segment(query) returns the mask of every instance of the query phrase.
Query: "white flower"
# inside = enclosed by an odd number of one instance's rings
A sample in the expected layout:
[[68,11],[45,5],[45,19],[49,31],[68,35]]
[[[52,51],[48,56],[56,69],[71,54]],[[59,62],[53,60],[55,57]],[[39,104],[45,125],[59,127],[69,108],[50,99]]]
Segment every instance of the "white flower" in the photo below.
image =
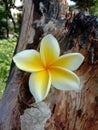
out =
[[22,70],[24,71],[31,72],[31,74],[29,80],[29,88],[31,93],[34,97],[37,103],[38,102],[39,102],[46,98],[47,94],[48,95],[51,85],[56,88],[62,90],[75,90],[79,89],[80,83],[80,81],[76,74],[71,71],[73,71],[79,68],[79,67],[82,63],[84,59],[84,57],[82,54],[78,53],[71,53],[60,56],[60,48],[57,40],[50,34],[49,34],[42,39],[40,47],[40,53],[37,51],[32,49],[30,50],[25,50],[17,54],[13,57],[14,62],[15,62],[17,67]]

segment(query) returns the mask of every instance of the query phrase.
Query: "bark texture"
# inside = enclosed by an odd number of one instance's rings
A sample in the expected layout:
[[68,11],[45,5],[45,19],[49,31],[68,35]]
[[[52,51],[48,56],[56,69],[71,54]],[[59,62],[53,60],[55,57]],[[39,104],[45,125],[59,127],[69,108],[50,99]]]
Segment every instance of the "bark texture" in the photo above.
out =
[[[24,0],[23,20],[19,40],[16,48],[15,53],[25,49],[39,49],[39,43],[43,36],[51,32],[58,40],[62,49],[62,53],[75,52],[80,52],[85,56],[85,60],[81,67],[76,72],[79,77],[81,81],[81,90],[79,91],[64,92],[51,88],[48,96],[44,102],[38,104],[34,104],[34,99],[30,93],[28,89],[28,79],[30,74],[19,70],[16,66],[12,63],[8,81],[2,100],[0,103],[0,130],[45,130],[98,130],[98,69],[97,58],[93,65],[89,64],[89,58],[90,54],[87,49],[79,46],[78,39],[71,49],[64,50],[64,45],[66,46],[65,36],[66,36],[65,22],[66,22],[65,16],[67,9],[68,11],[68,6],[65,0],[41,0],[43,1],[37,0]],[[31,124],[34,123],[35,127]],[[45,111],[42,109],[45,108]],[[39,124],[41,124],[40,126],[39,128]],[[77,39],[77,37],[74,38]]]

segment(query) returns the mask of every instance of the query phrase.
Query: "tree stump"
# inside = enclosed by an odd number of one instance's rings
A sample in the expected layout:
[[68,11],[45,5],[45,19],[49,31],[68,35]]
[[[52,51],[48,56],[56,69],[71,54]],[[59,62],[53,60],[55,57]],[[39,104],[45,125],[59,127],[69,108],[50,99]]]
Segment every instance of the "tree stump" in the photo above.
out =
[[48,0],[44,1],[36,0],[30,1],[24,0],[23,18],[19,40],[16,48],[15,53],[17,53],[25,49],[39,49],[39,44],[44,35],[51,33],[57,38],[61,47],[61,53],[76,52],[80,52],[85,56],[85,60],[82,65],[76,72],[79,77],[81,81],[81,90],[77,91],[73,91],[67,92],[57,90],[51,87],[49,94],[46,99],[42,102],[37,104],[34,103],[34,99],[30,93],[28,87],[28,79],[30,74],[19,70],[12,61],[9,77],[6,88],[1,102],[0,103],[0,130],[57,130],[98,130],[98,68],[97,59],[93,64],[89,64],[89,52],[86,48],[80,47],[77,40],[77,44],[74,44],[72,48],[64,51],[64,45],[68,45],[67,44],[65,40],[66,33],[65,24],[66,20],[65,15],[68,8],[67,2],[63,0]]

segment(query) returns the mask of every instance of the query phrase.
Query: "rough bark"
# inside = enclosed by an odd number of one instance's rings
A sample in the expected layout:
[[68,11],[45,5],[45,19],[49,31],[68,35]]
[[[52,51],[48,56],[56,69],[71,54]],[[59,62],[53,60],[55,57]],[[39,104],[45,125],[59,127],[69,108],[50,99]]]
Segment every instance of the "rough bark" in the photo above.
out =
[[19,70],[16,66],[12,63],[8,81],[2,100],[0,103],[0,130],[45,130],[97,130],[98,128],[98,66],[97,62],[91,65],[89,63],[89,53],[87,49],[81,48],[76,44],[69,50],[64,52],[64,50],[61,46],[65,44],[64,41],[66,33],[65,26],[65,14],[68,8],[67,3],[63,0],[48,0],[44,1],[40,4],[40,0],[36,0],[30,1],[24,0],[23,19],[20,36],[15,52],[16,53],[22,50],[34,48],[35,49],[39,49],[39,43],[43,36],[51,32],[58,40],[62,49],[62,53],[73,52],[78,52],[82,53],[85,57],[85,61],[76,73],[79,77],[81,81],[81,90],[77,91],[65,92],[61,91],[51,88],[48,96],[43,102],[38,104],[34,104],[34,99],[30,93],[28,89],[28,79],[30,74]]

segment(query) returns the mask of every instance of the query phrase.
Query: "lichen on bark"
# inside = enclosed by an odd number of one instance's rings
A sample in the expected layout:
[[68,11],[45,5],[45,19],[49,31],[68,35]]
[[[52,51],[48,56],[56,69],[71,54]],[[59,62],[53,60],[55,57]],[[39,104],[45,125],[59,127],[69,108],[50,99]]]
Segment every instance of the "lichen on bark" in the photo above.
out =
[[45,102],[42,102],[38,103],[34,103],[31,108],[27,108],[24,112],[24,114],[20,116],[21,126],[21,130],[46,130],[44,128],[46,121],[50,118],[51,114],[49,107]]

